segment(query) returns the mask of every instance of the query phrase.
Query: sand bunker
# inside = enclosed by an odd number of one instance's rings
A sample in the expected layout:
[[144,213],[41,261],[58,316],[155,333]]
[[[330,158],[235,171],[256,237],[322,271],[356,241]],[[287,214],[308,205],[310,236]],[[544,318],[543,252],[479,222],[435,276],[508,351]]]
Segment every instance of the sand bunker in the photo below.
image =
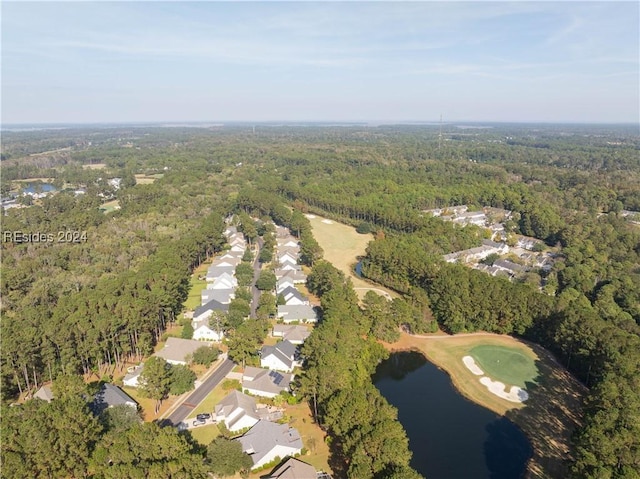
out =
[[484,374],[483,370],[477,366],[474,359],[470,356],[464,356],[462,359],[465,365],[474,375],[483,376]]
[[486,386],[490,392],[502,398],[512,402],[516,402],[520,403],[526,401],[529,397],[527,392],[521,388],[513,385],[508,392],[505,391],[506,387],[504,383],[497,381],[493,381],[487,377],[483,377],[479,380],[481,384]]
[[470,356],[465,356],[461,359],[465,365],[474,375],[483,376],[479,380],[491,393],[499,397],[507,400],[513,402],[521,403],[527,400],[529,396],[525,389],[513,385],[507,393],[505,384],[499,381],[494,381],[484,375],[484,373],[482,369],[476,365],[475,360]]
[[321,221],[323,222],[321,223],[329,224],[333,224],[333,221],[326,219],[325,219]]
[[305,214],[305,217],[309,219],[315,219],[316,217],[315,215],[311,214]]

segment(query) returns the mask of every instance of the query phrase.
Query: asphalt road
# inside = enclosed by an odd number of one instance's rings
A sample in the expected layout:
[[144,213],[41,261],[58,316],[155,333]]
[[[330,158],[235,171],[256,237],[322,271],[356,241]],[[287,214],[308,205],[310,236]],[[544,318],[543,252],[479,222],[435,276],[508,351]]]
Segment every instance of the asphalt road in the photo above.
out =
[[225,377],[234,367],[235,363],[229,359],[225,359],[213,374],[206,379],[203,384],[190,395],[186,399],[167,419],[173,426],[178,426],[191,412]]

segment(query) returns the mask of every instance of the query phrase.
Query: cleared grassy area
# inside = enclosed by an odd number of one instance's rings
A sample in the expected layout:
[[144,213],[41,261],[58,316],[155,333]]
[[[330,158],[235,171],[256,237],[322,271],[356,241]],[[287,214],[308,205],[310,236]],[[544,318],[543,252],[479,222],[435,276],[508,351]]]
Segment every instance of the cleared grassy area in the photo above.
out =
[[289,423],[292,427],[296,428],[300,434],[305,447],[309,451],[308,455],[300,457],[301,460],[314,466],[317,470],[330,471],[328,463],[329,453],[329,449],[325,439],[326,435],[314,422],[311,410],[307,402],[295,405],[287,406],[285,414],[290,418]]
[[159,174],[148,175],[142,174],[135,174],[134,176],[136,181],[136,185],[141,184],[149,184],[153,183],[156,179],[160,179],[165,175],[161,173]]
[[85,164],[82,166],[84,170],[85,169],[98,170],[106,168],[107,165],[104,163],[96,163],[94,164]]
[[490,345],[483,345],[472,348],[469,355],[473,357],[476,363],[491,379],[498,380],[508,385],[515,385],[523,388],[527,388],[527,384],[535,383],[539,373],[537,369],[533,358],[524,354],[517,349]]
[[220,435],[219,429],[216,425],[212,424],[210,425],[202,426],[191,429],[189,431],[194,439],[199,443],[205,446],[209,445],[214,438]]
[[[467,398],[507,418],[520,427],[530,441],[534,452],[528,466],[528,477],[540,479],[568,477],[567,464],[571,435],[582,419],[582,405],[586,389],[555,361],[552,355],[539,346],[523,342],[508,336],[480,333],[471,335],[416,337],[403,334],[398,342],[385,345],[389,350],[405,350],[412,349],[420,351],[434,364],[447,372],[458,390]],[[466,367],[462,361],[462,356],[471,355],[471,351],[480,346],[514,351],[531,360],[538,372],[536,382],[526,381],[525,386],[530,398],[525,403],[512,403],[490,393]]]
[[369,242],[373,239],[371,234],[359,234],[353,227],[317,216],[311,215],[310,221],[314,237],[324,251],[323,257],[350,278],[359,297],[363,297],[369,289],[380,293],[385,293],[397,298],[397,293],[376,284],[369,283],[355,274],[354,269],[359,257],[364,256]]
[[106,214],[114,211],[120,209],[120,207],[119,200],[113,200],[102,204],[99,208],[101,210]]
[[201,291],[206,288],[207,283],[205,279],[197,279],[201,276],[204,276],[211,262],[205,262],[195,269],[190,279],[190,288],[188,297],[183,306],[185,310],[194,310],[201,305]]

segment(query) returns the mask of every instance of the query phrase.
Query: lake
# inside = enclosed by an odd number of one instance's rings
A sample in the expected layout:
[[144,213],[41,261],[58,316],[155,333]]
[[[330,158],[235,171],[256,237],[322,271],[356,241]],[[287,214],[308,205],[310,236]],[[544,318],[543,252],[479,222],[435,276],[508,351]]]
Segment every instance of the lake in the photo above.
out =
[[56,187],[52,184],[48,183],[27,183],[22,189],[23,193],[49,192],[56,191]]
[[510,421],[468,400],[458,393],[447,374],[429,362],[419,352],[405,351],[394,353],[379,366],[374,377],[374,383],[388,402],[398,409],[398,418],[407,433],[413,455],[411,466],[429,479],[517,479],[524,476],[527,461],[532,453],[531,446],[522,432]]

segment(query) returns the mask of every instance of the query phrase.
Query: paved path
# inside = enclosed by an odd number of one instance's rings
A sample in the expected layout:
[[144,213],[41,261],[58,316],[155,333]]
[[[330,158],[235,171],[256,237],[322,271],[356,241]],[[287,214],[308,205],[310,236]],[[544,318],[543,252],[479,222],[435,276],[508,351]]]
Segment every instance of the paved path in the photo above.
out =
[[172,425],[177,426],[184,421],[194,408],[198,406],[205,398],[226,376],[234,367],[236,363],[226,358],[208,378],[192,393],[169,415],[167,419]]

